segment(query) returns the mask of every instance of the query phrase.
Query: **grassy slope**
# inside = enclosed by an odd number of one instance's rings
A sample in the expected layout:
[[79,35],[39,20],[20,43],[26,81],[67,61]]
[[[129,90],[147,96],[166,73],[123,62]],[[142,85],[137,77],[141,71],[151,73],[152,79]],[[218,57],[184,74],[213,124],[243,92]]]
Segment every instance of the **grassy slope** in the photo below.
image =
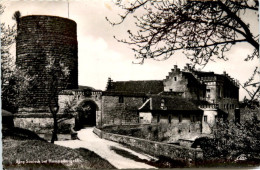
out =
[[[49,143],[41,139],[37,135],[30,131],[22,129],[17,128],[13,129],[3,129],[3,156],[3,167],[10,169],[104,169],[102,168],[111,169],[115,168],[108,162],[97,155],[95,153],[83,148],[77,149],[72,149],[57,145]],[[42,163],[23,163],[27,161],[38,161]],[[51,159],[53,161],[57,163],[54,163],[49,163]],[[60,162],[63,160],[67,162],[62,164]],[[69,163],[74,160],[76,162]],[[19,160],[23,162],[18,163]]]

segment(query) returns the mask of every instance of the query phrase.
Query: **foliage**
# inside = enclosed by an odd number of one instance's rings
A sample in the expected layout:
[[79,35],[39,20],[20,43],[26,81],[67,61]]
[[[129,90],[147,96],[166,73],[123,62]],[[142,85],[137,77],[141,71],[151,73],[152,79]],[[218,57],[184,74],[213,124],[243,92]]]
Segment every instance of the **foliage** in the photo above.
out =
[[257,119],[256,113],[246,113],[250,114],[243,122],[239,123],[232,121],[233,120],[228,121],[224,121],[220,118],[213,129],[213,138],[208,138],[201,141],[201,147],[204,152],[205,158],[210,159],[215,159],[230,160],[234,161],[239,155],[245,154],[247,158],[259,158],[260,148],[260,120]]
[[[16,103],[14,95],[15,95],[17,90],[13,89],[14,84],[14,80],[13,73],[15,67],[13,57],[10,52],[10,49],[15,41],[15,39],[16,31],[15,26],[11,27],[6,25],[5,23],[1,23],[1,75],[2,95],[2,107],[7,110],[14,112],[16,109],[15,103]],[[1,3],[0,6],[0,16],[4,11],[4,7]]]
[[136,58],[143,61],[148,58],[152,58],[156,59],[160,57],[166,59],[173,55],[176,50],[183,50],[187,57],[197,64],[205,64],[215,56],[225,60],[228,58],[224,55],[234,44],[241,42],[246,42],[250,44],[254,47],[254,51],[251,56],[248,56],[247,59],[253,59],[254,57],[258,57],[259,52],[258,33],[254,35],[249,24],[245,22],[241,19],[241,16],[249,11],[257,13],[259,4],[258,1],[249,2],[245,1],[224,1],[220,0],[214,1],[172,1],[168,0],[164,1],[150,0],[139,1],[141,0],[129,1],[118,0],[114,3],[124,11],[122,14],[118,14],[122,19],[118,22],[111,22],[107,19],[112,25],[117,25],[123,23],[129,15],[134,15],[135,20],[135,24],[138,30],[135,34],[130,30],[127,31],[129,36],[129,40],[118,40],[133,46],[133,50],[136,54]]

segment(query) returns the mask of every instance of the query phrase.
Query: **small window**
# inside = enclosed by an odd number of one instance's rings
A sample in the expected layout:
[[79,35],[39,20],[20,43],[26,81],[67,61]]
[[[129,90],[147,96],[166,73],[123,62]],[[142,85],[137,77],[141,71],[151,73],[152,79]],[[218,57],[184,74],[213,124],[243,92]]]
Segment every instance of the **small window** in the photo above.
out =
[[207,122],[207,116],[204,116],[204,122]]
[[172,120],[171,115],[170,116],[169,114],[168,119],[169,124],[171,124],[171,118]]
[[235,109],[235,123],[240,123],[240,110],[239,109]]
[[119,103],[124,103],[124,99],[121,95],[119,98]]
[[191,118],[191,122],[195,122],[195,116],[192,116]]
[[177,81],[177,77],[174,77],[174,81]]
[[183,122],[182,121],[182,116],[183,115],[179,114],[179,123]]
[[158,113],[157,118],[157,123],[161,122],[160,121],[160,115]]
[[207,92],[210,92],[210,89],[206,89]]
[[165,109],[165,100],[163,98],[161,101],[161,109]]
[[170,90],[171,93],[172,91],[172,89],[168,89]]
[[143,119],[143,117],[140,117],[140,119]]

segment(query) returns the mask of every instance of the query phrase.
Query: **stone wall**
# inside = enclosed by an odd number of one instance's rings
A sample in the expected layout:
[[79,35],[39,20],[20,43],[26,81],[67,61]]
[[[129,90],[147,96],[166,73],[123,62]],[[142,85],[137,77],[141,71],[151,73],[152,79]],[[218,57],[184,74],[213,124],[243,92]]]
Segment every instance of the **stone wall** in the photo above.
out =
[[[176,111],[172,113],[153,113],[153,117],[152,122],[153,124],[157,124],[160,129],[159,138],[164,139],[165,139],[165,142],[172,143],[176,142],[181,138],[187,139],[192,138],[194,138],[194,136],[198,136],[201,132],[201,128],[202,112],[195,113],[197,112],[195,111],[187,112],[189,111],[182,111],[176,112]],[[158,118],[159,115],[159,120]]]
[[190,159],[194,161],[198,160],[199,159],[203,159],[203,153],[201,149],[196,149],[180,146],[162,143],[160,142],[151,141],[143,139],[131,137],[129,136],[120,135],[108,133],[101,131],[98,129],[94,128],[94,133],[103,138],[109,140],[123,144],[127,145],[134,148],[138,149],[149,154],[153,156],[165,156],[176,160],[177,159],[184,160],[188,161]]
[[[53,119],[51,115],[47,113],[42,113],[41,114],[33,113],[31,114],[19,114],[15,115],[14,120],[14,126],[17,127],[27,129],[32,131],[38,134],[42,134],[44,133],[48,134],[52,133],[53,129]],[[59,123],[58,124],[58,133],[65,133],[70,134],[71,130],[72,129],[70,128],[75,126],[75,118],[68,118],[68,119]],[[59,115],[58,114],[58,119],[59,119],[63,116]]]
[[138,123],[139,119],[139,116],[137,111],[138,107],[142,106],[143,102],[143,97],[129,97],[125,96],[123,97],[123,101],[121,104],[119,101],[119,97],[121,96],[102,96],[102,124],[104,125],[121,124],[125,124]]
[[78,51],[77,38],[76,23],[69,19],[53,16],[31,15],[33,16],[27,16],[21,17],[18,26],[16,42],[16,63],[21,69],[26,71],[31,76],[36,78],[36,80],[29,88],[25,95],[29,102],[23,104],[23,107],[31,107],[36,108],[48,105],[49,101],[50,91],[48,90],[46,82],[50,82],[51,75],[46,69],[50,62],[55,62],[54,64],[57,68],[60,67],[66,68],[70,74],[68,78],[62,78],[58,76],[59,80],[57,89],[58,91],[63,89],[78,88]]

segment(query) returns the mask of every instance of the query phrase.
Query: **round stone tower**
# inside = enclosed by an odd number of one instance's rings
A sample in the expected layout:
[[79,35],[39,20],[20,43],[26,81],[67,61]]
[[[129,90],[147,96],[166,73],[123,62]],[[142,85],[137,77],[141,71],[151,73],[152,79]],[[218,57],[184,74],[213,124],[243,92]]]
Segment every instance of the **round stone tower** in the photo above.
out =
[[29,75],[35,79],[37,83],[32,85],[29,89],[26,95],[32,101],[20,107],[18,112],[28,111],[33,112],[42,112],[40,111],[48,112],[48,108],[50,92],[46,85],[51,78],[51,74],[47,70],[48,66],[50,66],[50,62],[54,62],[55,66],[66,68],[66,72],[69,73],[65,80],[60,75],[57,85],[56,83],[58,91],[65,89],[74,89],[78,88],[78,54],[77,31],[77,23],[69,19],[54,16],[32,15],[30,16],[25,16],[20,18],[17,24],[16,55],[16,65],[21,69],[26,71]]

